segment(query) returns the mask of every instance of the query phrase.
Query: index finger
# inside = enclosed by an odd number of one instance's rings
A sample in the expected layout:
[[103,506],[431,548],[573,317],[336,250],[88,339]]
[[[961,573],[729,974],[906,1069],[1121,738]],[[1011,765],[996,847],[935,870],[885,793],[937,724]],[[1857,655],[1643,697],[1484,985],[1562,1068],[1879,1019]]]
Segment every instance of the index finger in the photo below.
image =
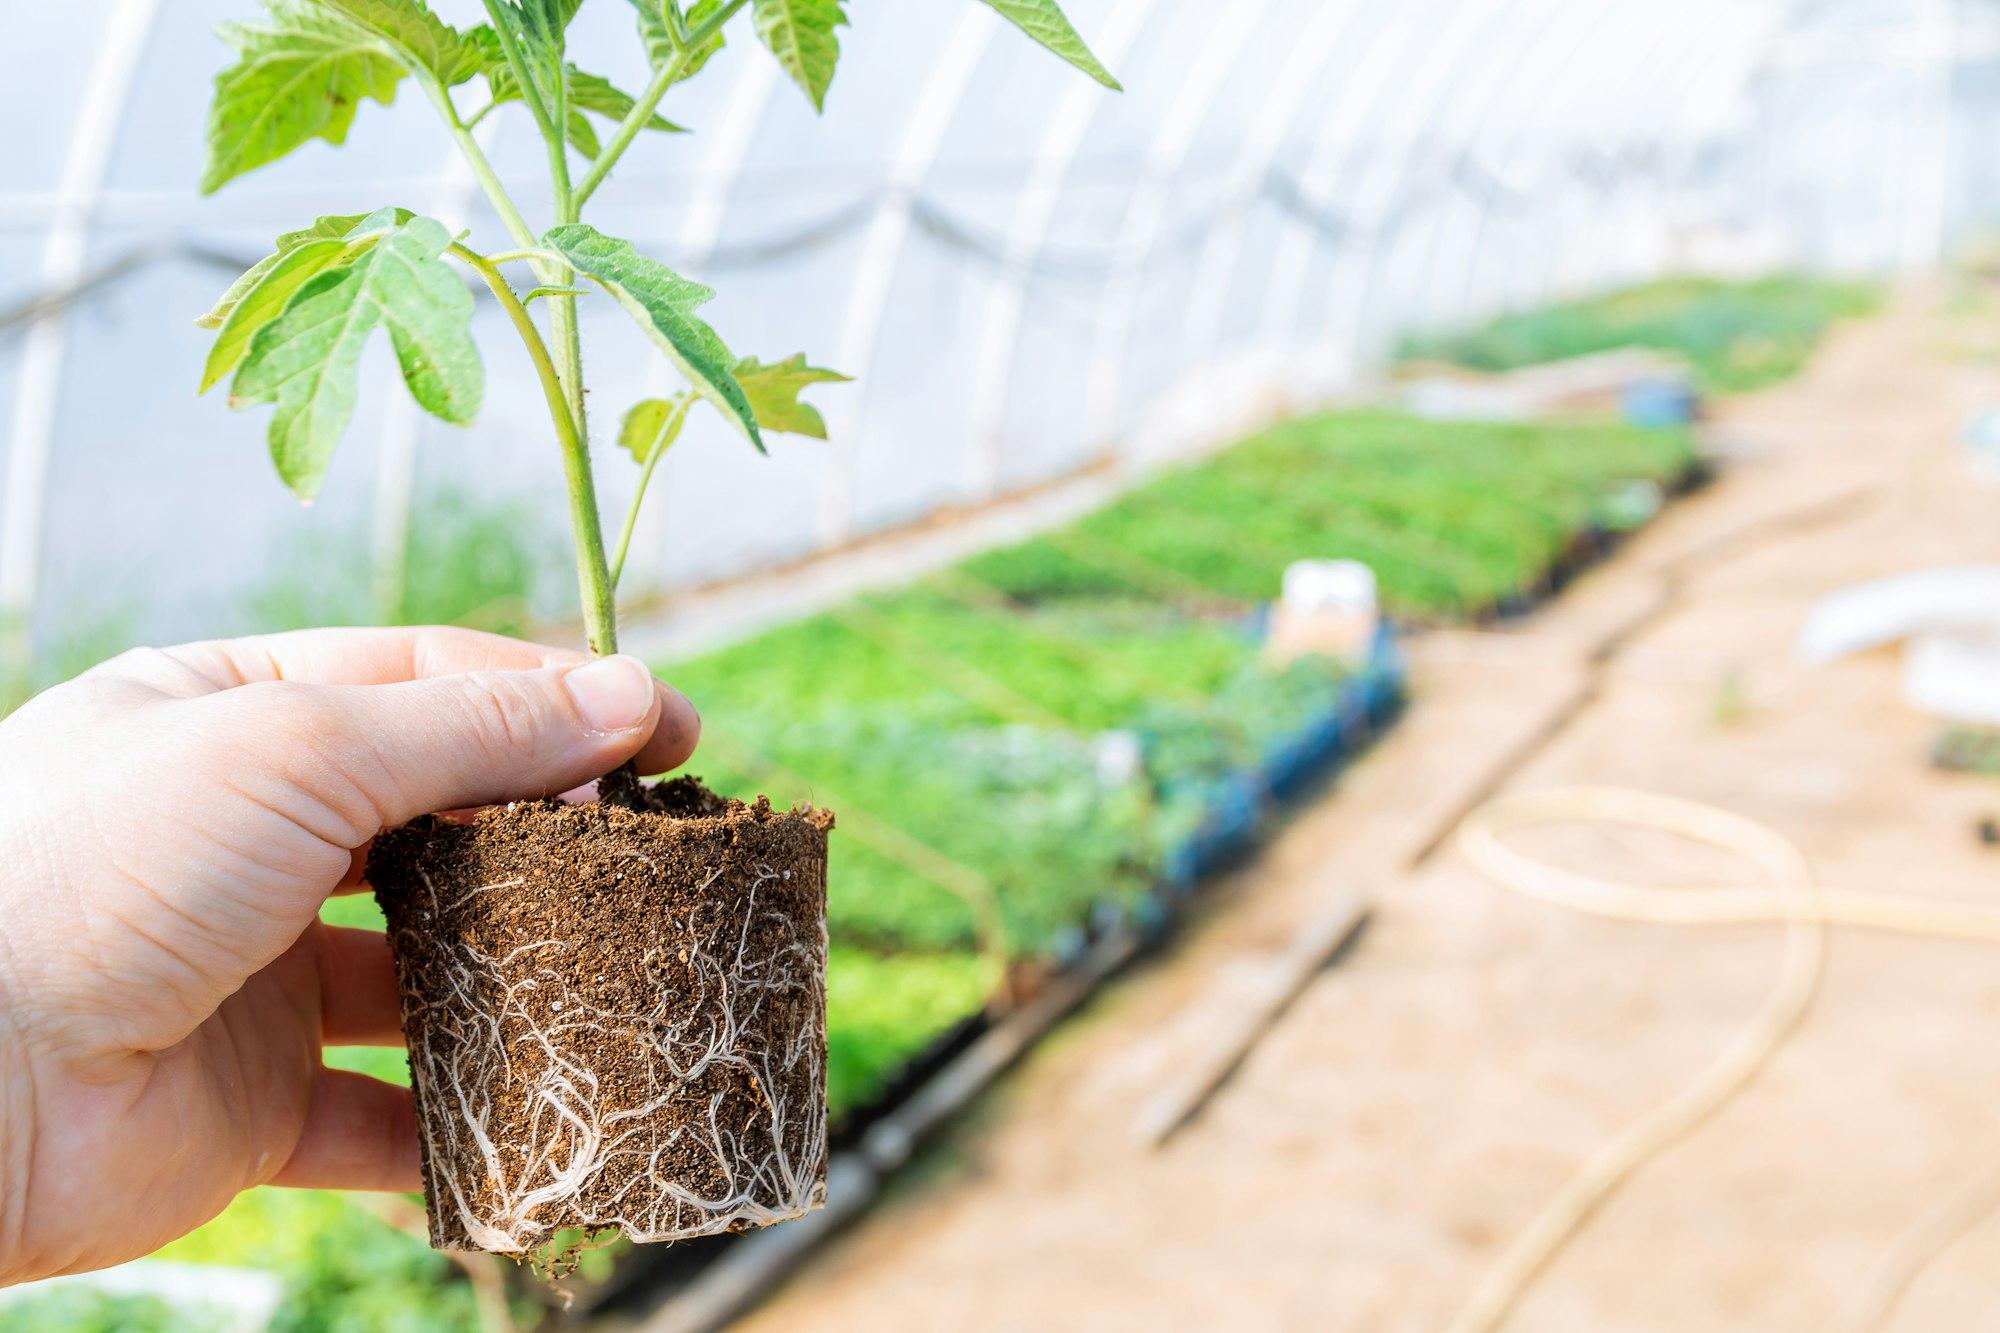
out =
[[[384,628],[321,628],[231,639],[216,639],[161,649],[140,649],[109,660],[85,675],[122,679],[174,698],[192,698],[255,683],[282,680],[333,685],[386,685],[478,671],[528,671],[583,662],[589,654],[450,625]],[[691,703],[664,682],[655,682],[662,698],[657,729],[634,759],[641,772],[663,771],[686,761],[699,733],[699,717]]]
[[388,628],[320,628],[230,639],[217,639],[160,649],[141,649],[112,659],[90,673],[121,676],[183,698],[260,682],[281,680],[344,685],[390,684],[479,670],[530,670],[582,661],[587,654],[450,625]]

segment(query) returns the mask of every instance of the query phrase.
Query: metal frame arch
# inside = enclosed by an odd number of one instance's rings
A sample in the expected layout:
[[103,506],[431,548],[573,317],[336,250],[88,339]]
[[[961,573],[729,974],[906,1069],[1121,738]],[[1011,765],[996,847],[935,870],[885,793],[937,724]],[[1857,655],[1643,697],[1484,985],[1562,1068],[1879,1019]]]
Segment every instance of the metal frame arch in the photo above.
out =
[[870,370],[893,284],[910,231],[915,195],[939,151],[968,86],[997,29],[999,14],[983,5],[968,6],[914,104],[906,134],[899,144],[886,194],[872,217],[849,302],[835,364],[863,386],[847,396],[852,406],[839,413],[828,434],[832,452],[821,505],[820,540],[823,546],[839,545],[851,535],[856,475],[861,462]]
[[[1673,170],[1674,146],[1688,140],[1687,116],[1682,115],[1677,91],[1700,82],[1702,70],[1717,58],[1713,29],[1693,22],[1678,27],[1678,58],[1649,63],[1642,73],[1649,108],[1642,139],[1628,139],[1627,144],[1646,143],[1654,157],[1654,168],[1646,177],[1618,182],[1612,190],[1602,195],[1596,210],[1610,222],[1607,231],[1613,243],[1599,252],[1597,265],[1581,277],[1580,290],[1595,290],[1660,270],[1665,253],[1664,184]],[[1635,238],[1644,236],[1644,256],[1635,255]],[[1749,44],[1741,37],[1729,45],[1735,49]]]
[[[1468,52],[1481,49],[1494,28],[1502,26],[1510,11],[1518,11],[1520,0],[1488,0],[1484,6],[1447,27],[1449,39],[1428,47],[1408,78],[1398,84],[1398,98],[1388,107],[1394,128],[1384,133],[1373,151],[1420,144],[1442,101],[1439,91],[1463,65]],[[1383,260],[1385,235],[1370,230],[1364,245],[1348,245],[1334,257],[1334,275],[1348,280],[1331,282],[1335,299],[1324,326],[1342,343],[1352,364],[1358,364],[1363,337],[1363,323]],[[1387,214],[1404,195],[1419,154],[1406,151],[1392,167],[1372,158],[1354,204],[1355,216],[1373,221]],[[1299,329],[1299,306],[1305,295],[1302,281],[1293,304],[1293,316],[1280,334],[1289,338]],[[1350,292],[1353,299],[1339,299]]]
[[[7,487],[0,501],[0,674],[28,667],[32,615],[39,579],[49,460],[67,345],[67,311],[57,307],[38,316],[25,333],[6,469]],[[44,291],[66,287],[81,275],[88,250],[90,222],[99,200],[135,69],[159,9],[159,0],[120,0],[106,23],[54,198],[38,276]]]
[[1695,138],[1713,133],[1724,122],[1729,108],[1743,101],[1759,71],[1764,68],[1783,37],[1787,15],[1780,7],[1773,6],[1758,11],[1758,20],[1747,27],[1740,40],[1733,45],[1731,63],[1714,62],[1686,85],[1687,91],[1680,104],[1681,124],[1691,129]]
[[[1530,248],[1530,260],[1540,262],[1532,300],[1538,303],[1562,298],[1574,290],[1589,287],[1596,280],[1587,278],[1582,284],[1571,285],[1559,266],[1569,261],[1565,246],[1542,245]],[[1679,60],[1648,57],[1640,71],[1641,87],[1672,86],[1684,66]],[[1551,193],[1549,207],[1556,220],[1554,224],[1564,236],[1570,232],[1562,225],[1575,189],[1569,188]],[[1696,60],[1704,50],[1703,41],[1707,34],[1696,29],[1694,25],[1682,25],[1679,30],[1686,36],[1682,48]],[[1658,38],[1661,44],[1671,41],[1673,34],[1672,29]],[[1622,34],[1610,33],[1610,40],[1617,40]],[[1604,266],[1600,261],[1596,266],[1600,272]],[[1602,229],[1592,228],[1593,233]]]
[[[1573,107],[1589,92],[1589,79],[1571,80],[1567,96],[1556,103],[1538,103],[1531,99],[1510,100],[1509,93],[1575,61],[1590,36],[1590,16],[1580,16],[1572,24],[1567,7],[1553,6],[1544,27],[1505,62],[1491,62],[1493,73],[1479,90],[1472,120],[1479,127],[1465,137],[1461,151],[1471,161],[1479,161],[1483,150],[1491,148],[1503,164],[1539,129],[1549,124],[1574,123]],[[1437,276],[1444,270],[1443,251],[1450,212],[1441,208],[1430,224],[1428,253],[1423,272],[1427,275],[1414,310],[1424,319],[1434,304]],[[1464,314],[1472,269],[1492,207],[1490,198],[1480,206],[1459,270],[1457,315]],[[1529,110],[1503,122],[1499,110],[1517,105]],[[1591,11],[1601,21],[1616,15],[1610,6],[1600,6]],[[1362,322],[1373,287],[1372,275],[1363,295]],[[1558,38],[1568,36],[1566,48]]]
[[[1041,254],[1066,180],[1092,124],[1106,103],[1101,90],[1088,81],[1072,81],[1042,137],[1033,172],[1016,206],[1006,241],[1006,261],[1013,274],[996,280],[982,324],[971,399],[969,464],[964,485],[969,496],[986,497],[997,493],[1000,483],[1000,458],[1011,372],[1019,354],[1019,336],[1031,267]],[[1095,48],[1106,67],[1119,67],[1161,0],[1120,0],[1097,37]]]
[[724,102],[720,128],[710,141],[697,172],[705,179],[712,173],[716,178],[716,189],[696,192],[681,229],[680,244],[682,262],[694,268],[708,261],[719,239],[737,187],[780,80],[777,61],[752,57],[739,71]]
[[[1368,10],[1366,0],[1358,0],[1345,7],[1327,2],[1318,8],[1272,84],[1272,90],[1245,138],[1247,150],[1235,163],[1224,195],[1232,195],[1252,188],[1267,176],[1283,149],[1302,102],[1326,71],[1336,52]],[[1219,328],[1228,281],[1238,262],[1249,219],[1245,212],[1231,215],[1206,239],[1191,290],[1183,346],[1191,359],[1212,353],[1221,340]]]
[[[1302,190],[1322,194],[1329,188],[1385,85],[1403,69],[1410,46],[1422,42],[1427,30],[1408,13],[1384,7],[1382,24],[1373,33],[1374,45],[1359,63],[1365,76],[1346,85],[1328,131],[1295,180]],[[1268,342],[1277,326],[1295,326],[1305,277],[1313,249],[1313,238],[1304,227],[1294,227],[1281,237],[1267,278],[1263,317],[1259,320],[1258,342]],[[1280,317],[1280,310],[1287,305],[1291,312]],[[1377,57],[1386,43],[1387,54]]]
[[[1904,268],[1937,266],[1944,257],[1955,117],[1951,113],[1957,48],[1963,41],[1964,23],[1962,8],[1951,0],[1923,0],[1920,22],[1938,27],[1946,50],[1943,57],[1919,66],[1908,94],[1913,105],[1907,115],[1903,138],[1911,151],[1903,163],[1908,187],[1894,191],[1901,220],[1893,265]],[[1943,109],[1936,117],[1942,130],[1934,136],[1920,133],[1921,122],[1933,108]]]
[[1210,107],[1239,64],[1251,30],[1267,13],[1274,0],[1242,0],[1221,37],[1204,47],[1184,76],[1170,110],[1151,140],[1133,196],[1128,201],[1114,245],[1115,275],[1100,307],[1084,404],[1085,433],[1091,448],[1114,451],[1115,424],[1122,387],[1122,360],[1145,275],[1172,195],[1171,184],[1181,170]]

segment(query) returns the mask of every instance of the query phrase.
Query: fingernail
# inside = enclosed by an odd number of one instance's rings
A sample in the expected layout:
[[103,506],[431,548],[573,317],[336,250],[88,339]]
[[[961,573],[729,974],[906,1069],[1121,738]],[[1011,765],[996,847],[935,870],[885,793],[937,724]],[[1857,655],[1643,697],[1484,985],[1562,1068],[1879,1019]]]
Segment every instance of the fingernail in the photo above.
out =
[[641,726],[651,713],[656,695],[653,679],[646,667],[635,658],[621,655],[599,659],[569,670],[562,679],[585,726],[596,732],[622,732]]

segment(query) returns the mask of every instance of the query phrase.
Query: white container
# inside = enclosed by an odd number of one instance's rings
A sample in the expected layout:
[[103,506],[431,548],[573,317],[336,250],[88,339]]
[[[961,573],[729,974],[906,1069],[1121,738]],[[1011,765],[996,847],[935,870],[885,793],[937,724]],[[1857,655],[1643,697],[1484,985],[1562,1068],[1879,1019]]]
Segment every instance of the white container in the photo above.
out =
[[1280,599],[1273,609],[1266,654],[1279,665],[1316,653],[1349,663],[1365,659],[1376,632],[1379,616],[1376,579],[1370,566],[1351,560],[1308,560],[1291,563],[1283,573]]

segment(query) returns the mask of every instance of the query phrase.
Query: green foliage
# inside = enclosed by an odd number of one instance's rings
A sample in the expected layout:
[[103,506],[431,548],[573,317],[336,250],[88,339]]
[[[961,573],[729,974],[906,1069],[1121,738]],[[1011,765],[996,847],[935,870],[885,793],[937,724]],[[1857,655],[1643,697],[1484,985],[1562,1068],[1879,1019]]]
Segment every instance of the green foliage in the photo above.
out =
[[43,641],[24,643],[26,660],[0,663],[0,718],[6,715],[43,689],[69,679],[133,646],[138,641],[136,629],[144,599],[128,569],[117,579],[92,579],[85,588],[73,590],[62,599],[62,616],[46,636],[32,636]]
[[825,96],[832,79],[839,54],[836,29],[848,22],[841,0],[752,0],[753,17],[759,38],[817,110],[823,110]]
[[[424,409],[452,423],[469,423],[483,393],[483,372],[469,333],[470,300],[442,261],[447,253],[474,270],[504,308],[536,371],[565,462],[587,641],[608,648],[615,644],[615,589],[653,466],[682,420],[661,401],[640,404],[626,420],[619,442],[644,468],[613,557],[607,551],[590,468],[581,345],[575,308],[579,272],[608,290],[685,377],[693,393],[710,402],[762,453],[766,429],[825,438],[825,422],[798,394],[807,385],[845,379],[796,355],[776,364],[732,356],[719,334],[693,312],[714,293],[580,221],[583,206],[640,132],[678,129],[655,109],[667,90],[700,70],[724,42],[724,25],[748,6],[761,42],[819,109],[838,63],[844,0],[635,0],[636,33],[654,74],[639,96],[567,61],[567,29],[582,0],[483,0],[489,23],[459,30],[438,17],[424,0],[265,0],[267,20],[223,27],[237,61],[218,76],[209,121],[205,192],[316,139],[343,143],[360,100],[392,101],[403,77],[416,79],[518,247],[489,260],[427,220],[388,210],[295,233],[233,284],[199,323],[218,332],[201,380],[202,391],[233,373],[231,405],[276,404],[268,441],[280,474],[303,501],[312,499],[355,408],[360,352],[374,326],[388,326],[406,384]],[[512,102],[527,106],[546,145],[555,223],[540,244],[469,130],[481,117]],[[985,0],[1034,39],[1109,86],[1117,86],[1052,0]],[[483,74],[489,103],[467,117],[451,90]],[[538,281],[520,297],[499,265],[526,262]],[[538,298],[549,308],[546,337],[526,308]],[[573,175],[572,150],[590,165]],[[601,139],[593,115],[615,127]]]
[[[649,62],[657,70],[665,68],[676,59],[678,48],[665,15],[666,6],[671,0],[630,0],[636,11],[638,31]],[[718,25],[708,38],[685,49],[674,75],[676,82],[694,76],[725,45],[724,30]],[[686,12],[686,21],[691,29],[704,28],[723,12],[730,0],[699,0]]]
[[[1433,620],[1483,613],[1542,584],[1582,530],[1601,520],[1635,482],[1670,487],[1693,461],[1687,435],[1608,424],[1436,423],[1388,413],[1346,412],[1308,417],[1268,429],[1196,465],[1163,475],[1075,524],[889,593],[874,594],[665,670],[704,711],[703,775],[731,794],[824,802],[843,813],[841,846],[830,867],[829,922],[837,946],[898,958],[993,949],[1015,960],[1041,959],[1096,902],[1129,903],[1156,877],[1166,850],[1198,825],[1226,782],[1330,709],[1345,674],[1342,665],[1311,656],[1274,670],[1242,613],[1277,594],[1283,567],[1296,558],[1357,555],[1374,565],[1391,611]],[[1136,770],[1104,762],[1122,739],[1139,754]]]
[[352,1197],[330,1192],[260,1188],[240,1195],[218,1218],[166,1247],[157,1257],[184,1263],[256,1267],[279,1275],[286,1290],[269,1328],[275,1333],[473,1333],[481,1327],[471,1291],[448,1258],[430,1249],[422,1238],[386,1224]]
[[[212,310],[198,322],[217,331],[198,391],[205,392],[240,366],[256,333],[277,318],[304,283],[327,269],[352,259],[380,237],[371,233],[350,242],[345,231],[338,236],[312,236],[295,233],[280,239],[278,251],[260,261],[231,287]],[[322,219],[323,223],[342,219]]]
[[835,945],[828,954],[828,1097],[834,1118],[878,1096],[894,1073],[957,1023],[979,1012],[1000,980],[989,962],[967,953],[909,954],[887,957]]
[[[718,709],[703,695],[704,721],[725,738],[720,751],[743,745],[792,773],[811,773],[811,789],[767,777],[755,787],[785,801],[815,796],[841,811],[864,811],[842,829],[842,850],[830,863],[829,928],[839,942],[875,949],[972,949],[996,945],[1009,957],[1036,958],[1100,896],[1130,903],[1148,888],[1159,859],[1151,831],[1152,795],[1144,775],[1100,775],[1093,736],[992,720],[979,726],[940,726],[900,715],[896,709],[844,710],[815,721],[769,720],[737,709]],[[909,859],[903,839],[880,836],[883,825],[983,880],[982,901],[968,900],[969,888],[939,882],[926,862]],[[987,919],[1001,931],[998,940],[981,937]]]
[[582,0],[487,0],[486,9],[493,19],[496,36],[507,65],[518,75],[526,74],[526,88],[519,93],[536,109],[538,123],[546,126],[554,121],[556,108],[566,100],[568,66],[565,60],[567,27]]
[[65,1283],[14,1293],[0,1307],[0,1324],[11,1333],[220,1333],[238,1326],[234,1316],[215,1308],[172,1304],[156,1296],[117,1294],[81,1285]]
[[324,7],[385,42],[406,64],[415,66],[444,86],[455,86],[471,78],[485,66],[487,56],[481,42],[468,34],[462,34],[436,17],[423,0],[320,0]]
[[[516,636],[527,635],[537,627],[536,605],[546,600],[551,574],[559,565],[562,548],[556,536],[539,528],[532,513],[521,504],[486,504],[453,487],[425,492],[415,505],[400,579],[387,589],[387,604],[375,604],[364,581],[328,579],[327,569],[366,568],[370,534],[356,527],[315,540],[285,539],[265,561],[268,572],[240,609],[241,632],[268,632],[325,625],[392,624],[455,624]],[[364,898],[337,902],[372,903]]]
[[732,369],[732,374],[746,396],[758,425],[765,430],[803,435],[823,440],[827,437],[824,421],[817,409],[799,400],[799,393],[812,383],[851,382],[851,377],[833,370],[810,366],[802,352],[768,366],[754,357],[743,357]]
[[[278,316],[256,330],[232,382],[231,406],[276,403],[269,434],[271,454],[284,481],[305,501],[317,493],[333,451],[352,414],[361,349],[376,326],[387,327],[405,383],[420,406],[444,421],[465,425],[475,415],[484,390],[483,370],[470,333],[472,297],[462,281],[439,259],[451,237],[442,225],[429,218],[393,224],[362,250],[313,274],[289,296]],[[254,290],[232,311],[233,316],[251,308]],[[316,242],[291,253],[305,255],[333,242]],[[268,285],[282,269],[282,263],[263,279]]]
[[669,447],[678,436],[688,408],[689,399],[684,395],[671,399],[654,399],[644,400],[630,408],[622,422],[618,440],[619,447],[632,456],[635,462],[645,464]]
[[1038,43],[1110,89],[1121,90],[1121,85],[1092,53],[1054,0],[981,0]]
[[680,371],[692,388],[736,424],[761,453],[765,448],[749,400],[730,372],[735,359],[714,329],[692,312],[714,297],[713,289],[681,277],[663,264],[639,254],[629,242],[606,236],[585,224],[570,224],[550,229],[543,241],[576,269],[605,288]]
[[[601,144],[586,112],[617,123],[634,112],[637,100],[601,76],[589,73],[569,63],[565,68],[568,97],[568,113],[565,120],[565,138],[584,157],[594,160],[602,154]],[[488,68],[486,74],[490,96],[494,105],[520,100],[523,94],[511,69],[503,63]],[[642,128],[662,132],[684,132],[684,128],[655,113],[641,120]]]
[[208,155],[201,181],[202,193],[210,193],[237,176],[279,158],[316,137],[336,145],[343,143],[360,101],[371,98],[388,105],[405,70],[383,41],[314,0],[266,0],[267,20],[223,24],[218,32],[236,53],[236,62],[218,74],[206,134]]
[[1686,433],[1597,423],[1435,423],[1391,413],[1345,412],[1302,418],[1270,429],[1200,464],[1163,475],[1064,531],[974,558],[965,571],[1011,596],[1032,601],[1108,594],[1140,581],[1243,604],[1275,596],[1279,571],[1293,559],[1363,559],[1375,570],[1384,604],[1394,614],[1426,621],[1484,615],[1535,589],[1580,530],[1611,517],[1635,481],[1670,486],[1692,466],[1692,445]]
[[1870,311],[1879,299],[1874,286],[1780,274],[1744,283],[1697,277],[1668,278],[1574,302],[1501,316],[1471,331],[1409,336],[1399,350],[1405,360],[1440,360],[1491,373],[1624,347],[1642,347],[1686,358],[1703,388],[1718,392],[1748,391],[1777,383],[1796,373],[1834,321]]

